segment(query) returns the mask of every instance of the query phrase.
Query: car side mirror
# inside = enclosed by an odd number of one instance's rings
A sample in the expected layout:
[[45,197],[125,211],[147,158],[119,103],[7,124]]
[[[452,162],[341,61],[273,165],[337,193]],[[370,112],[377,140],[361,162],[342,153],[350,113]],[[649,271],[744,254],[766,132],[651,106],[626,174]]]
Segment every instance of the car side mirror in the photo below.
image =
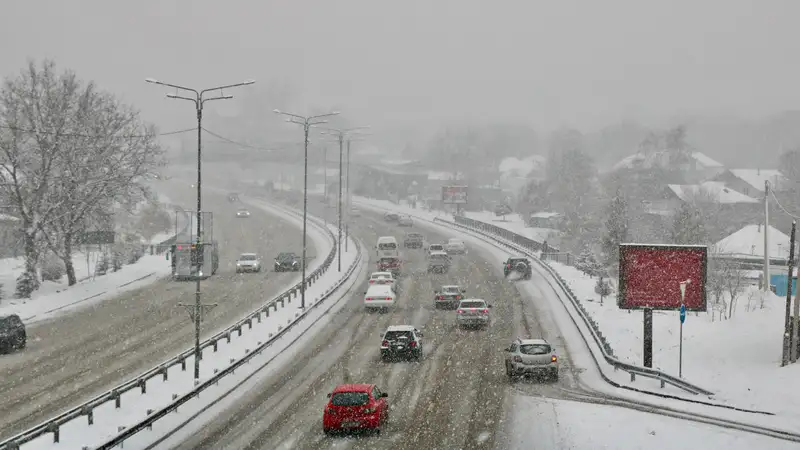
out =
[[388,394],[386,393],[382,393],[381,396],[381,398],[388,398]]
[[502,350],[505,352],[510,352],[511,350],[511,348],[509,347]]
[[331,393],[328,393],[327,396],[327,398],[331,398]]
[[493,308],[493,305],[489,304],[491,305],[487,305],[488,308]]
[[461,292],[461,293],[465,293],[464,294],[468,291],[466,289],[462,289]]
[[424,334],[421,332],[417,332],[416,334],[420,337],[424,337]]

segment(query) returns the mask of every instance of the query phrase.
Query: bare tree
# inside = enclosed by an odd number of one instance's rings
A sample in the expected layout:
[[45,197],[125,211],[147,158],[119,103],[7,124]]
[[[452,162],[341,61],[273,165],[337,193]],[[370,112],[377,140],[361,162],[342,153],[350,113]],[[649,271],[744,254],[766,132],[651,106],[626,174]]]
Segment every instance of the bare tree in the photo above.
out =
[[59,210],[58,218],[49,225],[52,232],[43,234],[51,250],[64,261],[69,285],[77,283],[72,259],[79,232],[84,231],[88,218],[101,217],[115,205],[119,205],[129,210],[148,197],[148,189],[141,181],[162,162],[163,152],[156,142],[154,129],[140,121],[138,112],[128,106],[121,104],[110,94],[100,92],[90,83],[77,100],[79,105],[74,120],[74,127],[84,132],[68,142],[63,151],[69,155],[61,164],[59,177],[55,179]]
[[736,303],[745,286],[744,278],[739,267],[730,262],[726,265],[728,266],[727,275],[724,280],[726,289],[729,299],[729,305],[728,318],[731,318],[736,307]]
[[31,287],[20,294],[26,297],[39,286],[37,264],[42,248],[40,239],[44,229],[59,212],[61,206],[54,194],[53,181],[63,157],[62,149],[66,141],[70,139],[71,121],[76,104],[74,100],[80,88],[80,83],[72,72],[57,73],[53,62],[45,61],[40,67],[31,61],[18,77],[6,80],[0,90],[0,134],[0,194],[20,219],[25,259],[25,278]]

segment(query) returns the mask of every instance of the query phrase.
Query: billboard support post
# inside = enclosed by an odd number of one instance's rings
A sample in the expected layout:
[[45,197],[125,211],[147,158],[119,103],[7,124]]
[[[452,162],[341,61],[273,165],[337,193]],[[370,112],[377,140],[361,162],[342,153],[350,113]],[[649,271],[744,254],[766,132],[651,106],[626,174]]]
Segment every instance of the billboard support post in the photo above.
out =
[[644,328],[643,335],[643,356],[644,360],[643,363],[644,367],[652,368],[653,352],[653,311],[650,307],[643,310],[644,317],[643,324]]

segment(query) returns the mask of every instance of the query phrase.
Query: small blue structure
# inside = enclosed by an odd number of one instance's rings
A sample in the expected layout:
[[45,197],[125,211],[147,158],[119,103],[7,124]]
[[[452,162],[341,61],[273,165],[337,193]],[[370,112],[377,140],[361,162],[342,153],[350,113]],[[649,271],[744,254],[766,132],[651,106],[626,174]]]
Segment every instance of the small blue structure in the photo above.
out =
[[[787,274],[770,274],[770,283],[775,286],[776,290],[775,294],[784,298],[787,294]],[[796,295],[797,289],[797,275],[795,274],[792,280],[792,296]]]

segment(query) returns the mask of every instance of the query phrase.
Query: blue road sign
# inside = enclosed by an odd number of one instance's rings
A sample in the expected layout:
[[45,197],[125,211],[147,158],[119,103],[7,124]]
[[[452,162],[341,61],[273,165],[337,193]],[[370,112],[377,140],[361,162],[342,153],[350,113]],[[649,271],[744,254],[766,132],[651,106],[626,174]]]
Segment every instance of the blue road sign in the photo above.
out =
[[686,316],[686,309],[684,304],[681,304],[680,311],[680,322],[683,324],[685,322]]

